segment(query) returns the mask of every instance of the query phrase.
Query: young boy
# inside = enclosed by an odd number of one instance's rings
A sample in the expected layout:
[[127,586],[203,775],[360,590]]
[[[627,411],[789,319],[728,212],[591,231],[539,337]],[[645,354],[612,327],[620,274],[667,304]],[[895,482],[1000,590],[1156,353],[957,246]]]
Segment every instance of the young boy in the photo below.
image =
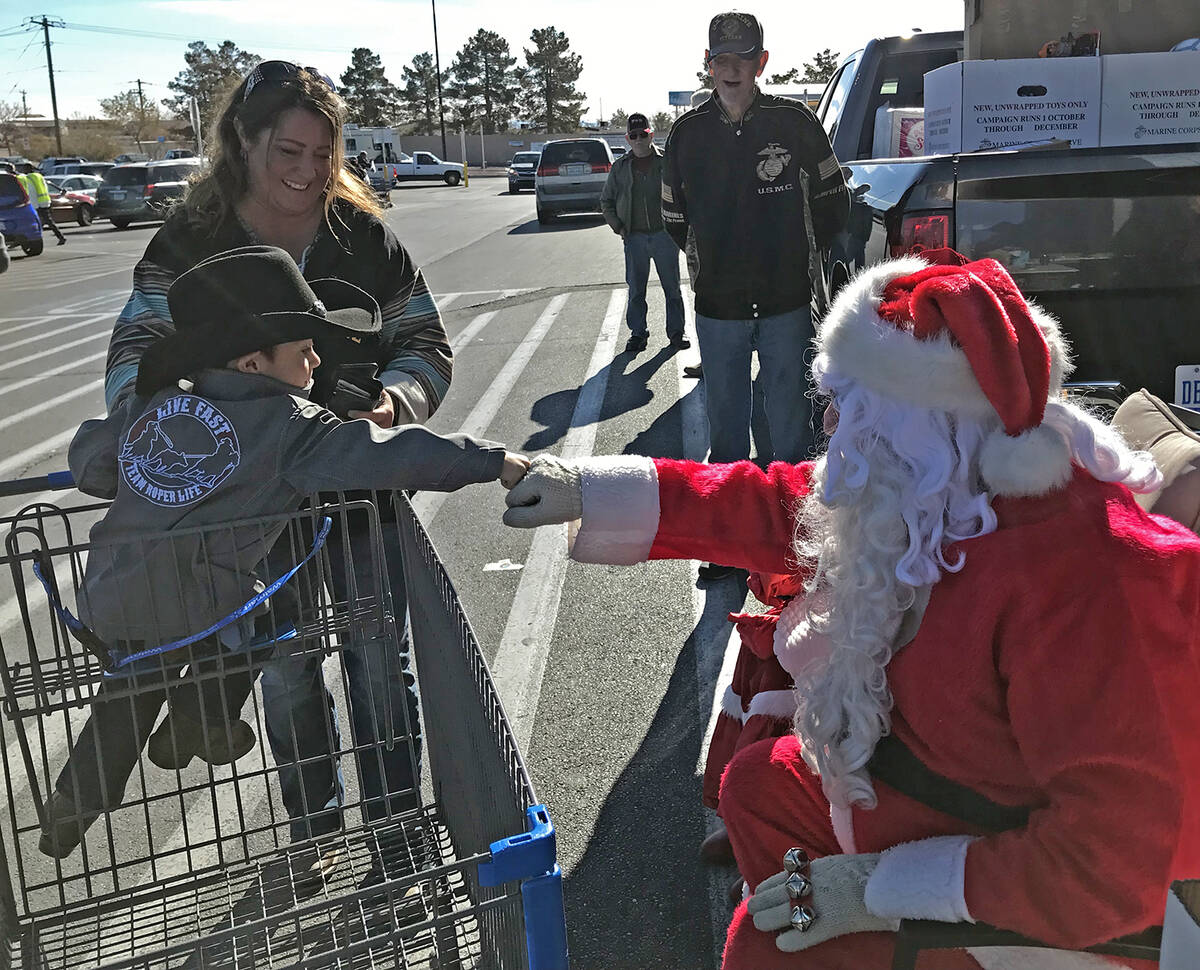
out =
[[[360,339],[380,330],[380,310],[369,294],[341,280],[306,281],[286,251],[258,245],[217,254],[179,277],[168,291],[168,304],[177,331],[148,348],[140,365],[136,393],[104,420],[85,422],[70,445],[69,464],[80,490],[114,501],[90,533],[91,549],[77,603],[81,619],[117,659],[116,676],[107,676],[45,809],[40,849],[55,858],[69,855],[98,815],[119,805],[146,738],[169,694],[170,715],[150,740],[149,756],[160,767],[182,767],[196,754],[212,763],[231,763],[254,746],[254,733],[238,716],[270,647],[250,650],[254,633],[271,635],[296,615],[294,594],[285,585],[248,616],[227,625],[195,644],[137,659],[133,655],[208,630],[243,607],[287,567],[266,574],[266,555],[287,525],[281,514],[296,510],[312,493],[349,489],[413,489],[446,491],[498,479],[508,488],[522,477],[529,462],[496,444],[461,435],[440,436],[416,424],[384,430],[365,420],[344,421],[304,397],[320,360],[313,347],[313,337]],[[187,680],[174,684],[185,663],[192,668]],[[189,391],[179,385],[186,375],[194,381]]]

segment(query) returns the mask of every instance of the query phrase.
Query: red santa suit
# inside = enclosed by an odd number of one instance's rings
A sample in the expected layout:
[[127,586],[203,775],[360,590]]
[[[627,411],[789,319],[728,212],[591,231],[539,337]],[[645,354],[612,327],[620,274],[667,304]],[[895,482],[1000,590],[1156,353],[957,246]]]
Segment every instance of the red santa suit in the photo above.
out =
[[775,635],[782,609],[803,593],[803,578],[797,574],[752,573],[748,580],[749,590],[759,602],[768,607],[766,612],[729,613],[739,636],[739,651],[731,681],[725,688],[708,750],[703,781],[703,801],[709,808],[718,809],[720,781],[733,755],[750,744],[769,738],[778,738],[791,732],[795,709],[792,674],[782,666],[775,653]]
[[[1127,489],[1077,471],[1065,486],[1038,497],[996,498],[997,530],[959,544],[966,566],[936,583],[916,637],[897,652],[886,670],[894,701],[891,730],[931,770],[1004,806],[1028,806],[1027,825],[995,835],[975,829],[876,782],[877,808],[833,811],[801,758],[796,738],[769,739],[743,748],[727,767],[720,804],[741,871],[751,888],[779,870],[785,849],[798,844],[813,854],[884,852],[867,892],[917,916],[985,922],[1074,949],[1160,923],[1170,879],[1200,874],[1200,655],[1195,644],[1200,605],[1200,539],[1176,523],[1141,511]],[[766,574],[792,571],[793,513],[809,486],[811,467],[775,464],[765,473],[749,462],[721,466],[626,457],[583,462],[584,515],[571,534],[573,559],[622,564],[663,557],[717,561]],[[890,965],[891,934],[846,935],[799,954],[784,954],[746,918],[744,903],[731,924],[725,959],[729,970],[812,967],[824,970],[863,970]],[[940,952],[921,966],[975,967],[964,953]]]

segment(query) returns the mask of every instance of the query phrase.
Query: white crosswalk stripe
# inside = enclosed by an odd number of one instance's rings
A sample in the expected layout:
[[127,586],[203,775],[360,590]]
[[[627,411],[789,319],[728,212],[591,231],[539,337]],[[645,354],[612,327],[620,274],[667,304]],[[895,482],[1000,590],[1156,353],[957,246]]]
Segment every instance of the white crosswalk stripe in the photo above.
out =
[[[542,686],[567,567],[565,543],[561,528],[537,529],[492,667],[493,675],[520,749],[528,755]],[[614,289],[560,455],[564,460],[591,456],[607,384],[607,372],[604,380],[597,379],[613,358],[625,303],[624,291]]]
[[[518,345],[464,422],[460,430],[468,435],[483,436],[494,419],[567,301],[567,294],[561,294],[553,298],[525,337]],[[423,522],[430,523],[447,498],[448,492],[424,492],[415,497],[413,505]]]

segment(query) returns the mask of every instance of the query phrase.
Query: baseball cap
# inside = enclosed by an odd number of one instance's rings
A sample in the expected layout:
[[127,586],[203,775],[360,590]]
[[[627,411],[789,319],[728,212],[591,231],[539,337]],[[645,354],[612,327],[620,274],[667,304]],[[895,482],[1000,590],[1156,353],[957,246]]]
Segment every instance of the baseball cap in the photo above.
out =
[[649,122],[646,116],[641,113],[633,113],[628,116],[627,129],[627,133],[631,134],[636,133],[647,133],[652,130]]
[[708,49],[710,59],[726,53],[730,53],[747,58],[756,57],[763,52],[763,34],[761,26],[754,15],[732,11],[715,15],[710,22]]

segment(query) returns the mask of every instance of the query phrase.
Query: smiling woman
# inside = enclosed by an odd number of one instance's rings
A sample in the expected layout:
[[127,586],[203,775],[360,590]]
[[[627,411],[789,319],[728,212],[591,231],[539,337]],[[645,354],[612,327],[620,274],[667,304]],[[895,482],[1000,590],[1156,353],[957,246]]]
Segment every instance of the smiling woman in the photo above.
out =
[[[208,172],[195,181],[148,246],[134,273],[134,290],[114,329],[107,362],[106,396],[110,409],[132,392],[142,354],[151,343],[174,330],[166,298],[167,289],[182,273],[216,253],[255,244],[276,246],[291,254],[307,280],[334,278],[352,283],[375,298],[382,311],[382,332],[358,339],[333,335],[319,339],[306,366],[316,367],[310,398],[326,405],[341,376],[366,369],[385,390],[371,411],[349,411],[350,418],[366,418],[383,428],[425,421],[439,405],[450,383],[452,356],[438,309],[419,268],[380,217],[381,209],[367,186],[344,170],[341,132],[346,112],[345,103],[321,73],[279,60],[260,63],[232,93],[218,120]],[[317,837],[340,828],[341,774],[327,755],[338,743],[318,656],[273,660],[263,672],[262,687],[269,736],[295,838]],[[398,664],[369,638],[345,644],[355,745],[371,745],[375,731],[389,730],[406,704],[411,725],[420,725],[405,636]],[[364,768],[362,783],[372,818],[390,816],[406,807],[419,785],[404,745],[390,746],[379,761]],[[329,541],[355,558],[370,542],[366,512],[339,520]],[[406,608],[398,531],[383,529],[394,615],[404,616]],[[385,498],[377,504],[385,515],[392,503]]]

